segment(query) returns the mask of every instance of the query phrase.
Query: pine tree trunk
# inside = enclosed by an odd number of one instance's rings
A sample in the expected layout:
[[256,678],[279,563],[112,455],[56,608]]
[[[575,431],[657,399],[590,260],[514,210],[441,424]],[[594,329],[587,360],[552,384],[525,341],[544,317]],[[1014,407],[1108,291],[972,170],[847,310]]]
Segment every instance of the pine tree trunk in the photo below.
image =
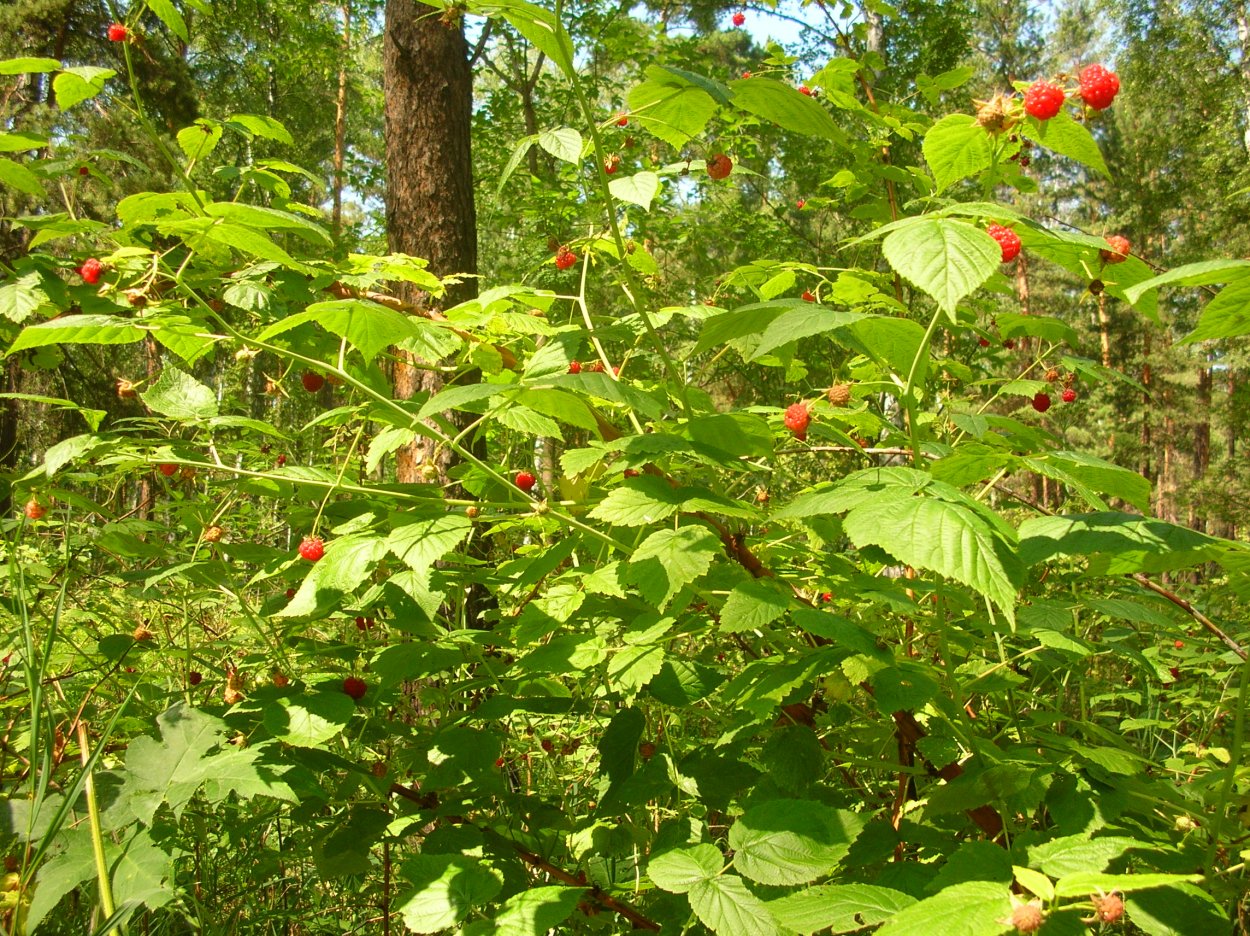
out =
[[334,172],[333,189],[332,228],[336,239],[341,235],[342,219],[342,192],[344,183],[345,135],[347,92],[347,70],[351,52],[351,0],[345,0],[342,5],[343,25],[343,48],[338,77],[338,89],[336,101],[335,144],[333,163]]
[[[470,148],[472,81],[466,42],[460,24],[448,25],[417,0],[389,0],[386,4],[383,58],[384,64],[387,181],[386,218],[391,250],[425,258],[436,275],[477,272],[476,226]],[[437,391],[443,381],[437,372],[412,366],[415,361],[402,355],[394,371],[394,393],[403,400],[421,391]],[[407,484],[420,480],[420,470],[424,461],[436,459],[445,470],[450,453],[430,451],[427,440],[419,439],[397,453],[397,480]],[[444,304],[454,304],[476,296],[476,280],[469,278],[449,291]],[[417,305],[428,304],[430,299],[407,284],[398,284],[395,291],[406,301]]]

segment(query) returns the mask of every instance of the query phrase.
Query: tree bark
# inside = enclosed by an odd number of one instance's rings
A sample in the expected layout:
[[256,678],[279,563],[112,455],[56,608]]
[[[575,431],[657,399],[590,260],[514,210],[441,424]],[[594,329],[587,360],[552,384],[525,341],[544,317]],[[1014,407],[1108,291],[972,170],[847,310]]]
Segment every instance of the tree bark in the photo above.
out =
[[[383,59],[384,69],[387,179],[386,216],[391,250],[425,258],[434,275],[475,274],[477,266],[476,227],[470,145],[472,86],[469,52],[460,23],[449,24],[431,14],[428,7],[414,0],[390,0],[386,3]],[[402,353],[394,371],[394,391],[398,399],[407,399],[424,389],[435,393],[443,381],[438,372],[412,367],[413,359]],[[429,451],[427,440],[419,439],[397,453],[397,480],[404,484],[419,481],[422,463],[436,457],[444,470],[450,453]],[[454,304],[476,296],[476,280],[468,278],[448,291],[445,303]],[[429,298],[405,283],[395,287],[401,298],[416,305],[428,304]]]
[[335,146],[333,160],[334,177],[333,188],[332,229],[336,239],[341,235],[342,219],[342,193],[344,182],[345,136],[347,93],[347,71],[351,50],[351,0],[344,0],[341,8],[343,17],[343,46],[338,78],[338,88],[336,101]]

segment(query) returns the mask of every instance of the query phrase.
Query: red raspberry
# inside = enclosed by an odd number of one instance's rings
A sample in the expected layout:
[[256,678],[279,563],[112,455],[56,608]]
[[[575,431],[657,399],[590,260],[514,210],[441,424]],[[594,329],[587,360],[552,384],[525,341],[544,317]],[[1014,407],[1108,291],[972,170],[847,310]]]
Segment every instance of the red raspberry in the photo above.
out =
[[808,85],[802,84],[798,89],[800,93],[810,97],[813,93],[812,89]]
[[810,417],[806,405],[801,402],[792,405],[787,408],[784,415],[784,424],[801,441],[805,440],[807,428],[810,422]]
[[555,264],[560,271],[566,270],[573,266],[577,261],[577,255],[566,247],[562,247],[557,253],[555,259]]
[[32,496],[26,503],[24,507],[24,514],[26,518],[32,521],[42,519],[46,514],[46,508],[39,502],[37,498]]
[[96,258],[90,258],[83,263],[77,271],[86,284],[93,285],[97,284],[105,266]]
[[204,677],[200,671],[190,671],[187,678],[189,685],[194,686],[199,685]]
[[107,35],[110,42],[121,42],[126,40],[129,34],[127,28],[123,25],[119,23],[113,23],[108,28]]
[[294,598],[296,594],[296,588],[288,588],[285,592],[285,599],[290,600]]
[[986,232],[1000,245],[1003,264],[1009,262],[1017,257],[1021,250],[1021,240],[1014,230],[997,224],[990,224]]
[[616,173],[620,167],[621,159],[619,155],[613,154],[604,161],[604,172],[610,175]]
[[536,477],[531,473],[527,471],[521,471],[516,473],[514,480],[515,485],[522,490],[528,493],[533,489],[536,483]]
[[741,77],[744,80],[750,79],[752,77],[752,73],[748,70],[743,72]]
[[619,127],[627,127],[629,120],[628,115],[622,114],[617,117],[616,124]]
[[1075,401],[1077,397],[1077,394],[1075,390],[1071,388],[1065,388],[1062,393],[1062,400],[1066,403],[1071,403]]
[[1111,105],[1120,88],[1120,84],[1117,74],[1109,71],[1100,64],[1091,64],[1079,73],[1080,94],[1085,104],[1096,110],[1103,110]]
[[178,465],[171,463],[162,463],[158,465],[158,469],[165,477],[172,477],[178,470]]
[[280,468],[284,466],[287,461],[287,456],[284,454],[280,454],[275,461],[276,467]]
[[1050,408],[1052,400],[1047,393],[1039,392],[1034,397],[1032,401],[1032,405],[1035,410],[1040,413],[1044,413]]
[[1003,343],[1003,347],[1009,350],[1015,350],[1016,346],[1015,340],[1008,338]]
[[602,361],[595,360],[589,367],[589,371],[593,373],[603,373],[605,369]]
[[325,385],[325,378],[318,374],[311,372],[305,372],[301,377],[301,382],[305,390],[310,393],[316,393]]
[[1177,638],[1174,642],[1174,647],[1177,649],[1182,649],[1184,646],[1184,642]]
[[833,600],[833,592],[825,592],[820,595],[822,601],[827,603]]
[[990,341],[986,337],[982,337],[978,339],[978,343],[980,347],[987,347],[990,345]]
[[809,302],[817,302],[817,297],[811,292],[805,290],[802,295],[802,300]]
[[713,180],[720,180],[725,178],[731,173],[733,166],[732,160],[724,154],[718,153],[708,160],[706,164],[707,173]]
[[1047,120],[1056,116],[1061,109],[1065,99],[1064,91],[1053,83],[1040,79],[1032,84],[1026,91],[1024,97],[1024,108],[1028,114],[1039,120]]
[[78,175],[83,176],[89,175],[90,171],[89,167],[84,165],[78,168]]
[[1169,673],[1173,682],[1179,680],[1180,672],[1178,667],[1173,666],[1169,668]]
[[638,477],[640,473],[635,469],[629,468],[623,469],[623,478],[631,478]]
[[582,369],[582,364],[575,360],[569,363],[568,370],[568,374],[579,374]]
[[732,21],[735,27],[740,27],[744,25],[746,17],[743,12],[737,12],[733,14]]
[[299,546],[298,553],[302,558],[310,562],[318,562],[324,555],[324,545],[323,541],[320,537],[312,536],[305,536]]
[[1107,264],[1115,264],[1123,262],[1132,251],[1128,239],[1120,235],[1110,235],[1105,238],[1111,250],[1104,249],[1099,251],[1100,259]]
[[367,686],[365,682],[359,678],[354,676],[350,676],[344,679],[342,686],[342,691],[354,700],[360,700],[367,693]]

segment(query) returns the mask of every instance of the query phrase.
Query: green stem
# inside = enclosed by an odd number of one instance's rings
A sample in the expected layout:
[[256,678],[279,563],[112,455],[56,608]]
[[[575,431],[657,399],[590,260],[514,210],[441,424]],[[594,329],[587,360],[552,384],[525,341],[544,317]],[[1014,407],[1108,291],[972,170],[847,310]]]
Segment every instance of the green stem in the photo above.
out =
[[[94,784],[93,765],[90,755],[86,723],[80,719],[77,726],[77,732],[81,757],[85,772],[84,791],[87,804],[91,837],[102,911],[106,918],[112,917],[115,911],[110,874],[105,852],[99,811]],[[119,936],[119,928],[113,928],[110,932],[115,936]]]
[[1208,869],[1212,868],[1217,857],[1222,829],[1225,820],[1229,801],[1232,795],[1237,773],[1242,761],[1246,728],[1246,709],[1250,696],[1250,660],[1241,663],[1241,676],[1237,702],[1229,764],[1220,793],[1211,830],[1211,837],[1205,864]]
[[919,433],[917,422],[917,408],[915,396],[916,379],[922,362],[927,355],[930,344],[943,314],[942,308],[936,308],[923,338],[917,350],[909,371],[903,395],[903,403],[906,413],[914,467],[919,466],[921,459]]

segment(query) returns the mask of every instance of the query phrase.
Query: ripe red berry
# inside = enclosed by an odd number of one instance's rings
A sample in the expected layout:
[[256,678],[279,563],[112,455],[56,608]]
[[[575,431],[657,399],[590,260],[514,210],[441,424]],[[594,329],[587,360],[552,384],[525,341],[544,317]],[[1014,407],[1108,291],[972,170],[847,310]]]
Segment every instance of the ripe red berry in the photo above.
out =
[[549,739],[543,739],[541,742],[541,746],[544,751],[549,754],[554,753],[554,743]]
[[802,210],[806,205],[805,199],[800,198],[796,202],[796,210]]
[[1184,642],[1177,638],[1174,642],[1174,647],[1177,649],[1182,649],[1184,646]]
[[1131,252],[1130,241],[1121,235],[1110,235],[1105,238],[1110,248],[1099,251],[1100,260],[1107,264],[1117,264],[1125,261]]
[[799,92],[807,96],[811,96],[813,92],[811,88],[805,84],[802,84],[798,89]]
[[603,373],[605,369],[602,361],[596,360],[589,367],[589,371],[595,373]]
[[743,72],[741,77],[744,80],[750,79],[752,77],[752,73],[748,70]]
[[1048,81],[1040,79],[1032,84],[1026,91],[1024,97],[1024,109],[1030,115],[1039,120],[1047,120],[1056,116],[1061,109],[1065,99],[1064,91],[1058,86]]
[[84,165],[78,168],[78,175],[83,176],[89,175],[90,171],[89,167]]
[[113,23],[108,28],[107,35],[110,42],[121,42],[126,40],[128,36],[128,31],[126,27],[119,23]]
[[1080,94],[1085,104],[1096,110],[1102,110],[1110,106],[1121,86],[1117,74],[1108,70],[1100,64],[1091,64],[1079,73]]
[[92,285],[97,284],[105,266],[96,258],[89,258],[82,264],[78,270],[80,276],[87,284]]
[[299,555],[304,559],[310,562],[318,562],[324,555],[324,542],[320,537],[314,536],[306,536],[302,540],[298,550]]
[[521,471],[516,473],[514,480],[515,485],[523,491],[528,492],[532,490],[536,483],[536,477],[531,473],[527,471]]
[[640,473],[635,469],[629,468],[623,469],[623,478],[631,478],[638,477]]
[[301,377],[301,382],[305,390],[310,393],[315,393],[321,390],[325,383],[325,378],[317,373],[311,372],[305,372]]
[[577,257],[576,253],[562,246],[557,253],[555,259],[555,265],[561,271],[566,270],[573,266],[577,261]]
[[575,360],[569,363],[568,370],[568,374],[579,374],[582,369],[582,364]]
[[203,676],[201,672],[197,671],[190,671],[188,674],[188,681],[189,685],[194,686],[198,685],[202,682]]
[[817,298],[812,292],[805,290],[802,295],[802,300],[809,302],[813,302],[817,301]]
[[604,169],[607,174],[615,174],[619,169],[621,162],[621,157],[616,154],[611,154],[604,162]]
[[997,224],[990,224],[986,232],[1000,245],[1002,262],[1006,263],[1016,258],[1021,250],[1021,240],[1014,230]]
[[367,693],[367,684],[361,679],[354,676],[350,676],[345,678],[342,684],[342,691],[354,700],[360,700]]
[[1047,393],[1039,392],[1034,397],[1032,401],[1032,405],[1035,410],[1040,413],[1044,413],[1051,407],[1051,399]]
[[1173,666],[1169,668],[1169,673],[1173,682],[1179,680],[1180,672],[1178,667]]
[[1003,347],[1009,350],[1015,350],[1016,346],[1015,340],[1008,338],[1003,343]]
[[46,514],[46,510],[36,497],[32,496],[26,503],[24,507],[24,514],[28,520],[38,520],[43,518]]
[[178,465],[171,463],[162,463],[158,465],[158,469],[165,477],[172,477],[178,470]]
[[735,27],[740,27],[744,25],[746,17],[743,12],[737,12],[733,14],[732,21]]
[[987,347],[990,345],[990,341],[986,337],[982,337],[977,340],[980,347]]
[[1071,388],[1065,388],[1062,392],[1061,397],[1064,403],[1071,403],[1075,401],[1077,397],[1077,394],[1075,390]]
[[290,600],[294,598],[296,594],[296,588],[289,588],[284,592],[286,600]]
[[721,153],[717,153],[706,162],[706,169],[709,177],[715,180],[720,180],[726,178],[731,173],[733,166],[732,160],[727,156]]
[[495,767],[500,768],[504,766],[505,762],[505,758],[501,756],[496,759],[495,763]]
[[617,117],[616,124],[619,127],[627,127],[629,120],[628,115],[622,114]]
[[784,424],[802,442],[806,437],[806,431],[810,422],[810,417],[806,405],[801,402],[793,404],[786,409],[784,416]]
[[825,592],[820,595],[822,601],[827,603],[833,600],[833,592]]
[[280,454],[275,461],[276,467],[281,468],[286,464],[287,460],[287,456],[284,454]]

